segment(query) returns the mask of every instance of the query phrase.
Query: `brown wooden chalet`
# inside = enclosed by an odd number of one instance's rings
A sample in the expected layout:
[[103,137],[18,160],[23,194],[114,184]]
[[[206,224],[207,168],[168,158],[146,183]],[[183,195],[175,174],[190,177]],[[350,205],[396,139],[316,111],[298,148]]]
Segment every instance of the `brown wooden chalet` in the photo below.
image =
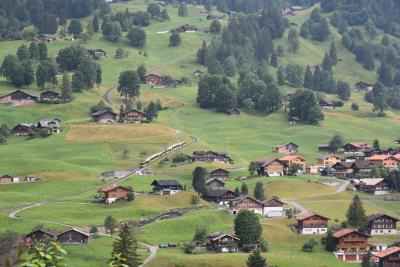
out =
[[294,218],[297,220],[297,228],[300,234],[325,234],[327,231],[329,218],[323,216],[315,213],[313,212],[308,212],[299,215]]
[[373,84],[362,81],[360,81],[355,84],[355,89],[362,90],[371,90],[373,88]]
[[115,123],[116,121],[117,114],[109,110],[105,110],[103,111],[99,111],[91,114],[92,121],[94,122],[106,124],[104,123]]
[[24,237],[24,245],[27,247],[31,247],[33,244],[43,242],[41,241],[51,240],[56,241],[57,237],[57,232],[46,229],[35,229]]
[[169,85],[167,83],[164,78],[165,77],[162,77],[152,73],[148,74],[147,74],[144,79],[146,84],[148,84],[152,86],[153,87],[158,88],[162,88]]
[[194,151],[192,157],[194,160],[195,161],[214,162],[230,163],[232,160],[228,155],[227,153],[210,151]]
[[54,35],[50,34],[39,34],[37,37],[37,39],[43,42],[51,43],[56,41],[57,38]]
[[278,145],[274,146],[272,149],[273,152],[279,153],[290,154],[294,154],[298,153],[298,149],[299,147],[297,144],[290,142],[286,143],[285,143]]
[[8,175],[1,175],[0,178],[0,184],[10,184],[14,182],[15,180],[16,179],[12,176]]
[[400,265],[400,247],[398,246],[392,246],[394,247],[390,247],[383,251],[375,253],[372,255],[378,259],[378,267],[399,267]]
[[288,155],[281,158],[279,159],[288,166],[290,166],[297,165],[301,167],[303,171],[305,171],[307,167],[308,164],[306,159],[304,157],[296,155]]
[[267,158],[266,160],[262,160],[257,162],[258,164],[258,175],[267,176],[283,176],[286,168],[287,166],[285,163],[278,159],[274,158]]
[[334,153],[336,152],[336,148],[335,150],[334,148],[329,145],[331,144],[319,144],[318,147],[318,151],[328,153]]
[[331,174],[334,176],[344,177],[349,176],[355,173],[356,165],[355,167],[355,162],[351,162],[343,161],[337,163],[332,166],[332,170]]
[[364,255],[366,254],[369,247],[368,241],[369,235],[365,233],[356,230],[350,229],[342,229],[332,234],[335,239],[336,243],[336,248],[335,255],[337,259],[344,261],[361,261]]
[[132,188],[130,187],[123,186],[119,185],[112,185],[103,188],[99,190],[101,193],[104,193],[104,201],[106,204],[110,204],[116,201],[116,200],[123,199],[127,198],[129,193],[133,193],[134,192]]
[[59,93],[51,90],[46,90],[48,91],[41,92],[40,95],[40,100],[41,102],[50,103],[54,103],[59,101],[60,100],[60,96]]
[[223,189],[225,185],[225,182],[220,180],[216,178],[211,178],[206,181],[206,186],[212,190],[219,189]]
[[99,48],[94,48],[96,49],[87,49],[88,56],[93,59],[95,60],[104,59],[108,56],[107,55],[106,51],[103,50]]
[[384,214],[372,214],[367,217],[368,223],[368,231],[370,235],[396,235],[397,233],[397,228],[396,226],[398,219],[388,215]]
[[18,89],[9,94],[0,97],[0,103],[6,104],[7,105],[16,106],[32,104],[36,103],[38,97],[37,97],[22,90]]
[[356,185],[357,192],[358,191],[363,192],[369,194],[371,194],[380,195],[389,193],[389,186],[388,184],[384,178],[363,178],[365,179],[360,179],[358,185]]
[[342,147],[344,150],[344,152],[349,153],[363,152],[364,151],[367,149],[371,148],[371,146],[370,145],[366,143],[355,142],[351,142],[342,146]]
[[263,214],[263,203],[260,201],[252,197],[248,196],[244,196],[237,199],[232,200],[230,203],[230,209],[233,214],[237,214],[240,210],[244,209],[252,211],[253,213],[262,214]]
[[332,166],[345,160],[340,156],[333,154],[330,155],[328,155],[318,158],[317,160],[317,164],[324,166]]
[[214,170],[210,172],[210,176],[211,178],[215,178],[221,180],[221,181],[225,181],[229,179],[229,171],[228,171],[220,168],[215,170]]
[[384,168],[391,169],[398,169],[400,166],[400,160],[399,160],[395,157],[392,155],[388,154],[384,154],[378,155],[378,154],[367,158],[368,161],[375,163],[375,162],[382,165]]
[[238,252],[238,248],[240,239],[236,236],[225,233],[214,233],[209,236],[209,243],[207,247],[207,249],[212,251],[219,252]]
[[230,190],[224,189],[216,189],[218,190],[213,190],[206,195],[205,198],[207,201],[214,202],[220,205],[223,205],[230,204],[228,203],[239,196],[234,192]]
[[120,115],[120,121],[126,123],[140,123],[145,120],[145,115],[143,112],[133,109],[131,110],[122,112]]
[[322,109],[335,109],[336,107],[335,105],[327,102],[323,100],[320,100],[319,103],[319,107]]
[[35,130],[35,125],[31,124],[17,124],[11,131],[12,135],[17,136],[28,136],[31,132]]
[[153,193],[159,195],[167,195],[174,194],[183,190],[183,186],[176,180],[175,180],[171,179],[173,180],[154,180],[151,184],[153,187]]
[[57,240],[59,243],[66,244],[77,244],[88,243],[90,235],[80,230],[75,228],[72,228],[58,234],[57,235]]

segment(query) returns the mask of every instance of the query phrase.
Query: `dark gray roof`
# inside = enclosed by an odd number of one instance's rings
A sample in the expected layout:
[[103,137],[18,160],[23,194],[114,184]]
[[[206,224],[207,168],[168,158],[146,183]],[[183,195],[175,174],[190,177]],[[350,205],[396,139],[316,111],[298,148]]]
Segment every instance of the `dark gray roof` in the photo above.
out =
[[386,216],[396,220],[397,222],[398,220],[398,219],[389,215],[385,214],[374,214],[367,216],[368,223],[369,222],[373,221],[381,217]]
[[217,190],[213,190],[207,194],[207,197],[219,197],[223,195],[228,192],[230,192],[234,194],[235,195],[236,195],[233,191],[226,189],[215,189]]
[[105,113],[111,113],[115,115],[117,115],[117,114],[109,110],[101,110],[103,111],[99,111],[91,114],[91,116],[96,116],[101,115]]
[[182,186],[177,180],[171,179],[169,180],[154,180],[151,185],[157,185],[155,184],[162,186]]

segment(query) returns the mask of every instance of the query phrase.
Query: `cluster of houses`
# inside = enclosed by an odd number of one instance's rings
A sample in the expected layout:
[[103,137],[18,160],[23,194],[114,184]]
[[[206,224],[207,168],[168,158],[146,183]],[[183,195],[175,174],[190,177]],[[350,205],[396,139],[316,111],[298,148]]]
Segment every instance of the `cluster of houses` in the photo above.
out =
[[185,24],[181,26],[173,30],[173,31],[189,33],[197,32],[198,30],[198,28],[192,25],[186,24]]
[[24,182],[34,182],[38,181],[39,178],[34,176],[27,176],[24,178],[23,178],[12,176],[6,174],[0,176],[0,184],[8,184]]
[[114,112],[111,110],[104,110],[95,112],[91,114],[90,113],[91,119],[91,121],[98,123],[105,124],[120,122],[123,123],[133,123],[137,124],[141,123],[146,120],[146,117],[144,113],[138,110],[134,109],[130,109],[122,112],[119,114],[119,120],[117,120],[117,118],[118,114]]
[[57,119],[54,119],[50,120],[41,120],[35,124],[25,123],[27,124],[19,124],[12,128],[11,131],[12,135],[17,136],[26,136],[30,135],[35,132],[40,132],[44,130],[48,130],[50,134],[51,133],[60,133],[61,129],[60,121]]
[[282,10],[282,15],[285,16],[294,16],[296,12],[303,10],[303,7],[299,6],[293,6],[286,8]]
[[149,85],[153,88],[157,88],[174,87],[180,86],[182,82],[180,81],[182,80],[173,80],[166,76],[160,76],[156,74],[152,73],[147,73],[149,74],[146,74],[144,79],[145,83]]
[[228,154],[224,152],[206,151],[194,151],[192,155],[191,156],[187,155],[185,155],[185,162],[181,162],[177,159],[173,159],[173,163],[187,163],[198,162],[198,161],[202,162],[206,162],[211,163],[209,162],[227,163],[231,163],[233,162],[232,158],[230,158]]
[[38,102],[43,103],[55,104],[61,102],[60,94],[59,93],[52,90],[47,90],[43,92],[41,92],[39,97],[22,90],[18,89],[6,95],[2,96],[0,96],[0,103],[11,106],[18,106],[34,104]]
[[46,229],[35,229],[35,230],[23,237],[23,242],[26,247],[31,247],[35,244],[39,243],[45,240],[49,240],[56,241],[62,244],[84,244],[88,243],[90,235],[85,232],[75,228],[70,228],[70,229],[60,232],[50,230]]

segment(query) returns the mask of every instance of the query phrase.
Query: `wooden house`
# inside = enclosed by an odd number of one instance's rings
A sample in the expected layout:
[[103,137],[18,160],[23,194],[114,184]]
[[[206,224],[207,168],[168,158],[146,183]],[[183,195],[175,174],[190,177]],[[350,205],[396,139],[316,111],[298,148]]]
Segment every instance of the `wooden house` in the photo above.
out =
[[371,162],[367,160],[363,160],[357,159],[354,162],[355,172],[363,174],[369,174],[374,167],[379,168],[381,168],[382,167],[380,163],[381,162]]
[[226,109],[225,114],[232,116],[240,116],[241,113],[239,109],[238,108],[234,108],[232,109],[227,110]]
[[210,176],[211,178],[215,178],[221,180],[221,181],[225,181],[229,179],[229,176],[230,172],[226,170],[220,168],[215,170],[214,170],[210,172]]
[[223,189],[225,185],[225,182],[220,180],[216,178],[211,178],[206,181],[206,186],[212,190],[219,189]]
[[195,161],[213,162],[230,163],[232,160],[228,155],[227,153],[210,151],[194,151],[192,157],[194,160]]
[[345,159],[337,155],[333,154],[332,154],[330,155],[329,155],[318,158],[317,163],[319,165],[326,166],[330,166],[328,167],[334,166],[334,165],[343,161]]
[[197,69],[197,70],[193,72],[193,76],[196,77],[202,77],[206,74],[202,71]]
[[19,180],[18,178],[8,175],[3,175],[1,176],[0,177],[0,184],[10,184],[16,182],[20,181]]
[[40,243],[42,241],[49,240],[56,241],[57,237],[57,232],[46,229],[35,229],[24,237],[24,244],[26,247],[30,247],[36,243]]
[[207,201],[214,202],[220,205],[226,205],[230,203],[230,201],[231,201],[237,198],[238,196],[236,193],[230,190],[224,189],[217,189],[210,192],[209,192],[205,198]]
[[319,144],[318,146],[318,150],[319,152],[330,153],[334,153],[336,152],[336,148],[335,150],[334,148],[329,145],[331,144]]
[[37,37],[37,39],[43,42],[51,43],[56,41],[58,39],[54,36],[56,35],[48,34],[39,34]]
[[388,215],[384,214],[372,214],[367,217],[368,223],[368,231],[370,235],[396,235],[397,233],[397,228],[396,226],[398,219]]
[[89,234],[75,228],[72,228],[58,234],[57,235],[57,241],[62,244],[79,244],[88,243],[89,238],[90,236]]
[[284,216],[284,211],[283,207],[285,203],[275,197],[267,199],[263,202],[263,214],[267,217],[280,217]]
[[370,194],[379,195],[387,194],[391,191],[389,191],[389,186],[385,179],[383,178],[363,178],[365,179],[360,179],[358,186],[356,186],[357,191],[358,191]]
[[323,100],[320,100],[319,103],[319,107],[322,109],[335,109],[336,107],[335,105],[327,102]]
[[288,155],[281,158],[279,159],[288,166],[290,166],[297,165],[301,167],[303,171],[306,171],[307,165],[308,165],[307,160],[303,157],[296,155]]
[[360,81],[356,83],[354,87],[356,88],[354,89],[362,90],[366,90],[368,91],[372,89],[373,88],[373,84],[362,81]]
[[40,97],[39,97],[41,102],[50,103],[54,103],[59,101],[60,100],[60,96],[59,93],[51,90],[47,90],[45,91],[40,93]]
[[389,154],[385,154],[379,155],[378,154],[367,158],[367,160],[373,163],[377,162],[377,163],[381,164],[384,168],[391,169],[398,169],[400,166],[400,160],[395,157],[394,156]]
[[145,120],[145,114],[142,112],[134,109],[130,109],[132,110],[122,112],[120,115],[120,121],[126,123],[140,123]]
[[272,158],[267,158],[266,160],[262,160],[257,162],[258,164],[258,175],[267,176],[283,176],[286,168],[287,166],[285,163],[278,159]]
[[95,122],[104,124],[111,123],[115,123],[116,121],[117,114],[109,110],[102,110],[104,111],[99,111],[91,114],[92,121]]
[[344,177],[349,176],[355,173],[355,163],[353,162],[349,162],[343,161],[337,163],[330,167],[332,168],[331,174],[334,176]]
[[51,129],[52,133],[60,133],[61,130],[60,123],[58,120],[40,120],[37,125],[36,128],[40,130],[40,129],[49,128]]
[[162,88],[168,85],[165,80],[164,77],[162,77],[152,73],[148,74],[147,74],[144,79],[145,83],[150,85],[153,87],[158,88]]
[[129,193],[133,193],[134,192],[132,188],[130,187],[123,186],[119,185],[112,185],[103,188],[99,190],[100,192],[104,193],[104,201],[106,204],[110,204],[120,199],[125,199],[127,198]]
[[182,191],[183,190],[183,186],[176,180],[172,180],[174,179],[170,180],[154,180],[151,184],[153,187],[153,193],[159,195],[169,195],[177,193]]
[[188,33],[197,32],[198,30],[198,28],[192,25],[186,24],[183,25],[176,29],[179,32],[183,32]]
[[325,234],[327,231],[329,218],[323,216],[315,213],[313,212],[309,212],[298,215],[294,218],[297,220],[297,228],[300,234],[305,234],[303,235],[312,234]]
[[32,104],[36,103],[38,97],[35,96],[22,90],[18,89],[9,94],[0,97],[0,103],[1,103],[12,106],[18,106]]
[[288,124],[291,125],[296,125],[300,123],[302,121],[297,117],[292,116],[288,118]]
[[12,135],[17,136],[28,136],[31,132],[35,130],[35,125],[31,124],[19,124],[12,128],[11,131]]
[[332,234],[335,239],[336,245],[336,250],[334,253],[337,259],[344,261],[361,261],[363,257],[367,252],[369,248],[368,240],[369,236],[368,234],[361,232],[357,230],[349,229],[342,229]]
[[263,214],[263,203],[260,201],[252,197],[248,196],[244,196],[237,199],[233,199],[230,203],[230,209],[233,214],[237,214],[239,211],[243,209],[252,211],[253,213],[262,214]]
[[274,146],[272,149],[273,152],[285,154],[297,154],[299,146],[297,144],[290,142],[286,143],[285,143],[278,145]]
[[208,249],[209,250],[217,252],[238,252],[238,248],[240,239],[236,236],[225,233],[216,233],[209,235],[209,243],[207,247]]
[[367,149],[371,148],[371,146],[370,145],[366,143],[354,142],[349,142],[351,143],[347,143],[341,147],[343,148],[345,153],[350,153],[363,152]]
[[398,246],[392,246],[394,247],[390,247],[383,251],[375,253],[374,252],[372,256],[377,258],[377,266],[380,267],[399,267],[400,265],[400,247]]
[[99,48],[94,48],[96,49],[87,49],[87,55],[91,58],[95,60],[101,60],[106,58],[107,56],[107,52]]

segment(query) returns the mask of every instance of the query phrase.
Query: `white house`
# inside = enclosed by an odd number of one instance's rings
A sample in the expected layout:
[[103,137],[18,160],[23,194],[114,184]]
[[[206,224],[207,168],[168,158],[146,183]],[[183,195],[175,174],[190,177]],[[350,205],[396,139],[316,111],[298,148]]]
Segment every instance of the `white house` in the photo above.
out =
[[280,217],[284,216],[284,211],[283,207],[284,203],[277,198],[272,198],[265,200],[263,203],[264,207],[263,210],[263,214],[267,217]]

